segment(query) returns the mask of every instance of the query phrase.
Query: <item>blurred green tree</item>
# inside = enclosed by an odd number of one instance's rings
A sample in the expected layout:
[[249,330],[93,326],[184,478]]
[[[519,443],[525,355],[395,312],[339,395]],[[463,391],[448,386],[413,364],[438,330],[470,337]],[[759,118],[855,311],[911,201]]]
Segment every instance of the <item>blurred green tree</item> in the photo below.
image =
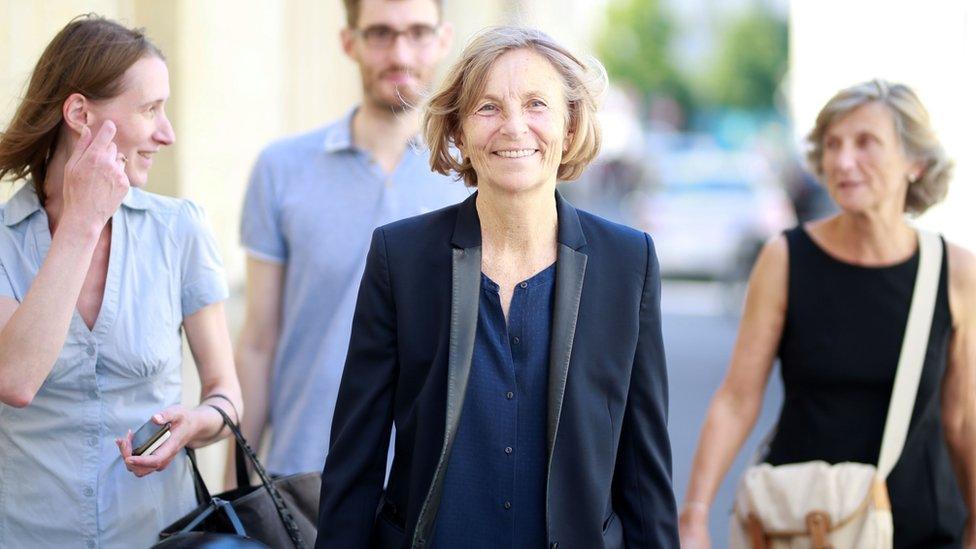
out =
[[607,9],[606,25],[599,31],[596,42],[596,50],[610,77],[618,83],[629,86],[641,95],[646,107],[656,95],[665,95],[674,99],[687,110],[693,106],[694,99],[685,76],[675,67],[670,49],[675,26],[662,0],[610,0]]
[[774,109],[776,91],[788,67],[788,24],[767,10],[753,8],[738,15],[731,19],[725,29],[720,40],[714,63],[703,79],[706,94],[703,101],[718,107],[768,111]]
[[667,0],[608,0],[605,26],[600,29],[596,41],[596,49],[610,76],[616,83],[631,87],[640,94],[646,108],[657,97],[666,96],[675,99],[693,120],[699,114],[720,112],[728,109],[769,112],[775,109],[776,91],[788,67],[788,27],[787,22],[759,4],[730,16],[722,27],[709,62],[694,66],[679,66],[672,50],[675,34],[682,31],[668,10]]

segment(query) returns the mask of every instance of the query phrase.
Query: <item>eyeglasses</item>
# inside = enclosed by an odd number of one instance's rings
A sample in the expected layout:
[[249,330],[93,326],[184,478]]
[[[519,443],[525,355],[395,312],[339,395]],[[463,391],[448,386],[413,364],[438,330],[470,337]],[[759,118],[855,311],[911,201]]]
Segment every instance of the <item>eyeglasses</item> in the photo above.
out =
[[385,25],[374,25],[361,29],[357,29],[356,33],[361,37],[369,48],[384,49],[393,45],[398,37],[402,35],[406,38],[409,45],[416,47],[422,47],[430,45],[439,33],[439,27],[423,24],[415,24],[403,30],[397,30]]

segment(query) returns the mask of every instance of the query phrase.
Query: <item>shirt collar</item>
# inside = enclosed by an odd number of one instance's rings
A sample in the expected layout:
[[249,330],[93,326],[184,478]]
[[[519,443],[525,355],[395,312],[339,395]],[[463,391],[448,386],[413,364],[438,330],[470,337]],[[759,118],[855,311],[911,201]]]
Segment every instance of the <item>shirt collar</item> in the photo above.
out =
[[129,209],[140,210],[146,210],[150,209],[150,205],[146,191],[138,188],[130,187],[125,198],[122,200],[122,205]]
[[7,226],[11,227],[19,223],[37,211],[41,209],[40,203],[37,196],[32,181],[27,181],[10,199],[5,205],[3,209],[3,223]]
[[[42,209],[32,182],[28,181],[22,188],[18,190],[5,205],[3,211],[3,223],[7,226],[12,227]],[[130,188],[121,204],[130,209],[145,210],[150,208],[145,192],[136,188]]]
[[328,153],[334,153],[353,149],[352,136],[352,124],[353,116],[359,107],[354,107],[347,112],[342,118],[328,127],[325,133],[324,146],[324,150]]
[[[352,126],[353,118],[359,107],[357,106],[351,109],[340,119],[328,127],[325,132],[325,136],[323,142],[323,147],[326,153],[334,153],[356,149],[352,137]],[[427,150],[419,133],[411,137],[408,141],[408,147],[414,150]]]

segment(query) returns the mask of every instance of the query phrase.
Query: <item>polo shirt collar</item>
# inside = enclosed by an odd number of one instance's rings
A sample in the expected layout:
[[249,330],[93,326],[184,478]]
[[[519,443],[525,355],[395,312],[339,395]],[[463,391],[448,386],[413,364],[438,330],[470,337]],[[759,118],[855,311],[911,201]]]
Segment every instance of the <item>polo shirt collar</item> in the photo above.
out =
[[[353,143],[352,128],[353,118],[360,106],[356,106],[351,109],[341,118],[331,125],[326,129],[323,144],[324,152],[331,153],[335,153],[357,149]],[[417,133],[408,140],[408,147],[414,150],[427,150],[420,133]]]

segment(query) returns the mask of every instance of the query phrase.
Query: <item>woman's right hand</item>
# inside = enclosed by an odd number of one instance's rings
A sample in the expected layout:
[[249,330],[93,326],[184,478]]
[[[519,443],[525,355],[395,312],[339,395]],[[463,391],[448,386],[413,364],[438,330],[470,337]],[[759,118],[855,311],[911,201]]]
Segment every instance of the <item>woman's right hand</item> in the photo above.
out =
[[130,187],[128,178],[124,171],[125,161],[119,157],[116,145],[113,140],[116,133],[116,125],[111,121],[105,121],[94,136],[88,126],[82,127],[81,134],[65,167],[63,190],[64,207],[62,219],[70,224],[75,224],[98,234],[121,204]]
[[711,549],[710,537],[708,530],[708,516],[707,509],[696,507],[685,506],[679,517],[679,536],[681,549]]

